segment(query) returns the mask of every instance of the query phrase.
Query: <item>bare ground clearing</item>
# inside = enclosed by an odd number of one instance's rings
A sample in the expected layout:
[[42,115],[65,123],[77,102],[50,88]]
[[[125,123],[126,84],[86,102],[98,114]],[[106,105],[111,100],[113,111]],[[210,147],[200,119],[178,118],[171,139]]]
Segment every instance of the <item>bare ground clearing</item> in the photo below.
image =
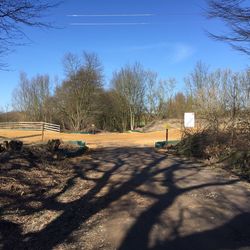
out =
[[[165,131],[155,131],[157,132],[141,133],[136,132],[130,133],[101,133],[93,135],[91,134],[79,134],[61,133],[45,132],[44,140],[46,141],[50,139],[60,139],[65,141],[70,140],[81,140],[86,142],[88,146],[92,148],[101,147],[110,147],[114,146],[118,147],[120,146],[124,147],[129,146],[147,146],[152,147],[156,141],[162,141],[166,139]],[[0,130],[0,139],[4,137],[9,138],[17,138],[27,143],[33,143],[41,141],[41,131],[11,130]],[[179,129],[169,129],[169,140],[179,140],[181,137],[181,133]]]
[[0,239],[0,248],[5,249],[101,249],[166,249],[189,250],[250,249],[250,185],[223,171],[182,159],[158,153],[152,148],[146,147],[129,147],[107,148],[99,148],[86,154],[60,161],[50,161],[45,152],[34,149],[32,154],[28,149],[21,153],[16,153],[0,155],[1,188],[0,197],[1,210],[0,225],[1,232]]

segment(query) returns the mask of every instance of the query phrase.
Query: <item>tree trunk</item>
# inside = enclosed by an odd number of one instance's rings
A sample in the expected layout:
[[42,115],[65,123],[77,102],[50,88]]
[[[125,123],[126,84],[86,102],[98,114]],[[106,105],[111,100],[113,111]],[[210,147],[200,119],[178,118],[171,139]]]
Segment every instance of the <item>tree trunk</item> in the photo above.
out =
[[134,116],[131,106],[130,109],[130,130],[134,130]]

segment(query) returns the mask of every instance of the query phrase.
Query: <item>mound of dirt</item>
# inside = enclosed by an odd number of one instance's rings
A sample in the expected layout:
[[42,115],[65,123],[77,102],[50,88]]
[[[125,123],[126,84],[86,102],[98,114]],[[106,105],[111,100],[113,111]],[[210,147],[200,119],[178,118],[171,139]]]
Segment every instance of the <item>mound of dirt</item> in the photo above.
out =
[[179,129],[181,128],[182,120],[180,119],[166,119],[162,120],[155,120],[148,124],[143,128],[143,132],[148,132],[161,131],[166,129],[166,127],[171,128]]

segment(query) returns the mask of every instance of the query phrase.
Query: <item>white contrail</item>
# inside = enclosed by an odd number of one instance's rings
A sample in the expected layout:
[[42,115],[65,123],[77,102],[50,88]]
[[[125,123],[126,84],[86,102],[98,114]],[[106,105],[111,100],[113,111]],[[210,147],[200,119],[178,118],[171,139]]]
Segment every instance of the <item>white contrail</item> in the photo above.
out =
[[69,17],[145,17],[152,16],[155,14],[147,13],[144,13],[140,14],[76,14],[66,15]]
[[147,25],[150,23],[142,22],[138,22],[136,23],[70,23],[70,25],[79,26],[116,26],[123,25],[121,26],[130,25]]

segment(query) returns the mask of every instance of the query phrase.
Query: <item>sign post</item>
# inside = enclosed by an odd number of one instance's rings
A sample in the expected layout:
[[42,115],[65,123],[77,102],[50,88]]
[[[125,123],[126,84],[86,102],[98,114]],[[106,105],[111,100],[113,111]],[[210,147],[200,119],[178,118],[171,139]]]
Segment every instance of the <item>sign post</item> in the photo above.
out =
[[169,129],[171,128],[169,124],[167,122],[166,125],[166,140],[165,145],[168,145],[169,133]]
[[168,128],[166,128],[166,144],[168,144]]

